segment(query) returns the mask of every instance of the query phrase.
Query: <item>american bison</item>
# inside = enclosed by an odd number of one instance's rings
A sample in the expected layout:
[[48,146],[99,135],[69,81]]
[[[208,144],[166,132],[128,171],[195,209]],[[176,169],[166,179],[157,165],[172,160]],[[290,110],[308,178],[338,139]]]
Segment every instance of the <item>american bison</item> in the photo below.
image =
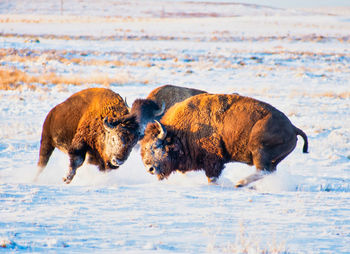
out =
[[164,104],[164,112],[165,112],[172,106],[176,103],[179,102],[183,101],[188,98],[199,94],[206,93],[206,91],[196,89],[177,86],[171,85],[165,85],[155,89],[148,95],[146,99],[156,102],[159,107],[162,107],[163,102]]
[[[125,137],[123,145],[126,147],[131,148],[135,145],[135,140],[130,139],[126,138],[129,136],[137,139],[136,142],[143,137],[145,128],[149,122],[153,122],[155,120],[159,120],[166,110],[176,103],[184,100],[192,96],[203,93],[207,93],[205,91],[194,89],[170,85],[166,85],[155,89],[150,93],[146,99],[138,99],[134,101],[130,110],[130,113],[121,117],[114,122],[108,123],[110,129],[116,128],[119,124],[123,123],[125,127],[119,130],[123,132],[120,135]],[[135,128],[136,125],[139,128]]]
[[[40,149],[38,165],[38,177],[45,167],[54,149],[57,148],[68,154],[70,159],[69,171],[64,180],[67,184],[71,182],[77,170],[83,163],[88,153],[88,162],[98,166],[101,171],[116,169],[128,158],[131,149],[120,145],[126,140],[121,140],[124,124],[130,124],[134,119],[125,119],[123,124],[120,124],[117,128],[109,129],[109,120],[114,120],[129,113],[127,106],[121,97],[116,93],[111,90],[102,88],[92,88],[83,90],[72,95],[68,99],[54,107],[48,114],[43,124]],[[136,139],[131,135],[122,138],[130,140]]]
[[176,104],[166,112],[159,122],[148,124],[144,137],[141,141],[141,154],[143,162],[150,173],[157,175],[160,180],[166,178],[173,172],[177,170],[183,172],[194,170],[204,170],[209,182],[215,182],[222,172],[225,163],[232,162],[240,162],[256,166],[256,173],[238,182],[236,186],[244,186],[263,177],[264,173],[275,172],[277,164],[295,149],[298,134],[304,139],[303,153],[308,151],[308,142],[307,137],[303,131],[295,127],[284,114],[269,104],[247,97],[236,94],[227,95],[201,94]]

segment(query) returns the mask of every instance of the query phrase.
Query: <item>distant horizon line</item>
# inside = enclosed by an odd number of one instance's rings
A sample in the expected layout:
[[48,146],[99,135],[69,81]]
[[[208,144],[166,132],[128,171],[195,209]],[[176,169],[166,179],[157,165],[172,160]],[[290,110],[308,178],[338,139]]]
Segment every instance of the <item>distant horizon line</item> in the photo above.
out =
[[309,1],[301,0],[287,0],[283,1],[279,0],[233,0],[235,1],[229,0],[160,0],[162,1],[195,2],[213,2],[211,3],[219,2],[232,3],[253,4],[260,5],[279,8],[301,8],[324,7],[350,7],[350,1],[348,0],[307,0]]

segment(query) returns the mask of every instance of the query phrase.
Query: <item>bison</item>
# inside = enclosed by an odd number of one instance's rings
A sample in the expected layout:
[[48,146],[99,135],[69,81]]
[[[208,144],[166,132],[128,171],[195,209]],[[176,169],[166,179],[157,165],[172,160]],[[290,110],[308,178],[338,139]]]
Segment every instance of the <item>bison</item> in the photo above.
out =
[[215,182],[222,172],[225,163],[232,162],[240,162],[256,166],[257,172],[240,181],[235,185],[239,187],[244,186],[263,177],[264,173],[270,173],[276,170],[276,166],[295,148],[298,134],[304,139],[303,153],[307,153],[308,147],[307,135],[301,130],[295,127],[284,114],[269,104],[247,97],[236,94],[227,95],[221,94],[202,94],[192,97],[171,107],[158,122],[148,124],[145,131],[145,135],[141,142],[141,155],[144,164],[151,174],[156,174],[159,180],[166,178],[174,171],[186,172],[192,170],[204,170],[209,182]]
[[[171,85],[165,85],[151,91],[151,92],[146,99],[137,99],[133,103],[129,114],[125,115],[113,122],[108,123],[108,127],[112,130],[122,124],[125,126],[120,131],[120,135],[125,137],[120,139],[125,141],[122,145],[129,148],[134,146],[139,139],[142,139],[146,127],[148,123],[160,119],[164,112],[177,102],[180,102],[192,96],[199,94],[206,93],[205,91]],[[136,141],[130,138],[127,138],[128,136],[136,139]],[[136,125],[139,128],[135,128]]]
[[[72,95],[68,99],[54,107],[48,114],[43,124],[38,165],[38,169],[37,178],[47,164],[54,149],[57,148],[68,154],[70,159],[69,172],[63,180],[67,184],[71,182],[77,170],[83,163],[88,153],[88,162],[98,166],[99,170],[104,171],[112,169],[117,169],[126,160],[129,155],[131,148],[118,145],[126,141],[121,138],[134,141],[135,137],[131,134],[122,138],[124,123],[131,127],[134,119],[131,118],[125,121],[117,127],[112,129],[108,127],[109,125],[108,119],[117,119],[129,113],[128,108],[120,95],[109,89],[99,88],[91,88],[83,90]],[[132,127],[137,129],[137,124]]]
[[157,103],[157,104],[160,108],[164,102],[164,112],[165,112],[172,106],[176,103],[179,102],[183,101],[188,98],[199,94],[206,93],[206,91],[196,89],[177,86],[171,85],[165,85],[155,89],[148,95],[146,99],[151,100]]

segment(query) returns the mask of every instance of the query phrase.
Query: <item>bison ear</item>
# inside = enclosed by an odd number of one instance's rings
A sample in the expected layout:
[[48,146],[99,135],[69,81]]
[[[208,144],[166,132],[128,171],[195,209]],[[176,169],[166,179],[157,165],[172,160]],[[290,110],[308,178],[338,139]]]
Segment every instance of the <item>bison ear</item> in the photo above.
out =
[[137,121],[137,117],[134,115],[130,115],[130,114],[125,116],[120,120],[119,121],[120,127],[127,130],[135,130],[135,131],[139,129],[139,125]]
[[119,123],[119,121],[114,121],[116,122],[111,123],[108,121],[108,117],[105,117],[103,123],[104,127],[107,131],[111,131],[114,130]]
[[163,140],[166,138],[167,132],[166,128],[159,122],[156,119],[155,121],[157,125],[157,128],[160,132],[157,137],[158,139]]

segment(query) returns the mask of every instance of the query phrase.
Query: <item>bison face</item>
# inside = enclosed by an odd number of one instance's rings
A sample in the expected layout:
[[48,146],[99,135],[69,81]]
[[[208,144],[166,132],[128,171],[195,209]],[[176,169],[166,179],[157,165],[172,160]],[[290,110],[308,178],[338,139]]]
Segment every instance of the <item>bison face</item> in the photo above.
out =
[[143,162],[149,173],[157,175],[158,179],[161,180],[168,177],[173,171],[175,171],[178,164],[179,156],[180,152],[180,148],[179,144],[175,141],[175,137],[171,137],[167,136],[167,132],[164,126],[157,121],[155,123],[149,124],[146,129],[144,138],[141,141],[141,154]]
[[120,119],[111,123],[110,123],[106,117],[104,121],[105,135],[105,139],[104,143],[105,147],[105,154],[107,157],[108,162],[107,163],[110,168],[117,168],[125,162],[129,156],[132,149],[138,141],[139,137],[138,131],[139,127],[135,117],[130,117],[128,118]]

